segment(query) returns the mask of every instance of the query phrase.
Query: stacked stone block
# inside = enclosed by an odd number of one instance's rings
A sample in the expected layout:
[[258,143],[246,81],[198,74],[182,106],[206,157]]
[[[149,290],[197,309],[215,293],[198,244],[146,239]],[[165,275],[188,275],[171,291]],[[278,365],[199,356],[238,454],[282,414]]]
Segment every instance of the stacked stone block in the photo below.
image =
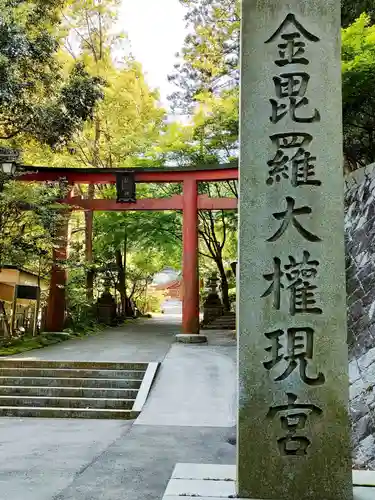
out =
[[345,227],[346,261],[348,316],[349,374],[350,380],[350,405],[352,420],[353,458],[355,468],[375,469],[375,170],[373,165],[353,173],[346,181],[346,201]]

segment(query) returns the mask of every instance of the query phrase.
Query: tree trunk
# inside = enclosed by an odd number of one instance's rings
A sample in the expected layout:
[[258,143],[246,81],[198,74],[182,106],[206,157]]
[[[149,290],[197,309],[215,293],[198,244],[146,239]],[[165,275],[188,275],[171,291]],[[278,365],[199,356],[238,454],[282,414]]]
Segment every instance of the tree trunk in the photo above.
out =
[[[92,268],[93,260],[93,211],[85,211],[85,259],[87,268],[86,275],[86,295],[88,303],[93,303],[94,299],[94,272]],[[89,188],[89,196],[90,194],[90,189],[95,187],[90,185]]]
[[[85,218],[86,227],[85,234],[85,257],[87,269],[86,274],[86,295],[89,303],[93,303],[94,299],[94,271],[92,267],[93,263],[93,218],[94,216],[93,211],[85,211]],[[96,168],[100,167],[100,153],[99,148],[100,134],[100,121],[97,116],[95,119],[95,136],[94,140],[92,164]],[[89,200],[93,200],[95,196],[95,185],[91,183],[88,187],[88,193],[87,197]]]
[[117,249],[115,253],[116,257],[116,261],[118,270],[118,283],[117,288],[120,294],[121,300],[121,312],[123,317],[126,317],[127,302],[126,291],[126,285],[124,268],[123,264],[122,253],[120,249]]
[[223,264],[222,260],[217,260],[216,263],[219,271],[221,283],[221,289],[223,306],[225,311],[230,311],[229,289],[228,281],[227,278]]

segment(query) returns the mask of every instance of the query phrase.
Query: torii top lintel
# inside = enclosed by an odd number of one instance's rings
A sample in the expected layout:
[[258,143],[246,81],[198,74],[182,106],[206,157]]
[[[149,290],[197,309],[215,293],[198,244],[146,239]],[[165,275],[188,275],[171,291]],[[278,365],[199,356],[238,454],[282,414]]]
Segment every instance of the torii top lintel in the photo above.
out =
[[199,182],[208,182],[238,180],[238,162],[231,162],[233,163],[207,165],[187,167],[140,168],[128,169],[86,168],[71,168],[22,166],[23,173],[17,179],[23,181],[34,181],[38,182],[49,181],[57,181],[62,178],[66,179],[69,184],[103,184],[116,183],[116,174],[128,171],[134,172],[136,183],[157,183],[180,182],[189,179],[193,179]]

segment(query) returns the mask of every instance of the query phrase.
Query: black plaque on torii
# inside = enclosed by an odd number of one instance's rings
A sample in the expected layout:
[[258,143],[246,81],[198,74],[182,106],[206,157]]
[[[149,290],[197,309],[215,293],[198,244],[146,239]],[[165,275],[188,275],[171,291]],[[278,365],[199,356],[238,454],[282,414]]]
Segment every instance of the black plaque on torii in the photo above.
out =
[[116,174],[117,201],[119,203],[136,203],[136,188],[135,175],[133,171],[129,171]]

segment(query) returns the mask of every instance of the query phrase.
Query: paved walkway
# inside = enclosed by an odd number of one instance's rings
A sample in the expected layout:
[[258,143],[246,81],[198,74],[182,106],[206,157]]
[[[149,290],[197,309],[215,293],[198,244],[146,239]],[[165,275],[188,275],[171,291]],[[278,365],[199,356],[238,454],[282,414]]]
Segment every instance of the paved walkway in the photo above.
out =
[[175,335],[180,332],[181,317],[177,316],[165,316],[161,315],[154,319],[147,319],[129,320],[123,327],[112,328],[90,336],[71,340],[41,349],[35,350],[12,356],[12,358],[58,360],[90,361],[147,362],[162,361],[175,339]]
[[15,357],[58,360],[127,361],[164,361],[151,395],[141,416],[136,422],[110,421],[0,418],[0,499],[26,500],[150,500],[161,499],[176,463],[181,462],[224,464],[235,464],[235,447],[228,444],[228,438],[232,436],[235,411],[235,341],[228,332],[210,332],[208,345],[174,345],[174,336],[180,329],[180,318],[167,316],[151,320],[142,320],[80,340],[74,340],[44,349],[32,351]]
[[[51,347],[26,353],[19,357],[36,359],[118,361],[164,361],[145,408],[137,421],[117,421],[15,418],[0,418],[0,500],[157,500],[162,498],[176,463],[217,464],[235,464],[235,447],[227,442],[234,435],[235,399],[235,369],[236,347],[230,332],[208,332],[209,345],[174,345],[174,334],[180,330],[178,318],[163,318],[141,321],[79,340],[74,340]],[[374,500],[374,488],[360,488],[356,500]]]
[[157,381],[149,397],[145,407],[136,422],[137,425],[159,425],[205,427],[230,427],[235,425],[236,413],[236,384],[235,351],[232,345],[227,347],[214,345],[205,346],[174,344],[168,353],[160,369]]

